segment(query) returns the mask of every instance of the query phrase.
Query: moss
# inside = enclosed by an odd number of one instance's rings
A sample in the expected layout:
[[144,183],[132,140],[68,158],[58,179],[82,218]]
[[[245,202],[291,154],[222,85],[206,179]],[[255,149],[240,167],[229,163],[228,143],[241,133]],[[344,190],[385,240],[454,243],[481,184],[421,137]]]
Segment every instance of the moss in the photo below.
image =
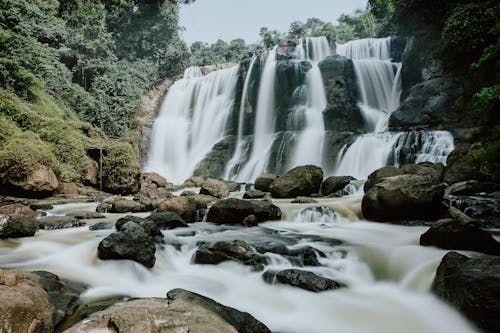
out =
[[106,178],[115,183],[119,183],[124,178],[137,173],[140,172],[140,166],[132,146],[128,143],[115,143],[110,147],[106,157],[103,159],[103,171]]
[[0,114],[0,149],[2,149],[11,137],[16,134],[20,132],[20,129],[17,127],[15,122],[13,121],[8,117],[2,114]]
[[57,174],[59,170],[57,161],[49,146],[44,142],[37,135],[30,131],[21,132],[12,136],[5,146],[0,152],[0,178],[5,179],[10,179],[19,180],[23,179],[27,176],[34,165],[39,164],[51,167]]

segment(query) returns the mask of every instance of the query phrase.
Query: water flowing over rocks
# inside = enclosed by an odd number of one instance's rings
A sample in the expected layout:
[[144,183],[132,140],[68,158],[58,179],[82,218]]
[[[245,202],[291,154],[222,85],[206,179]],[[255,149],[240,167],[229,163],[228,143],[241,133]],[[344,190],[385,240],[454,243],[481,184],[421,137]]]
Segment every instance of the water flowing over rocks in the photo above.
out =
[[278,207],[267,201],[252,201],[233,198],[228,198],[217,202],[208,210],[207,221],[219,224],[244,225],[244,220],[249,216],[254,215],[259,223],[260,222],[274,220],[281,220],[281,211]]
[[351,180],[357,180],[353,177],[349,176],[332,176],[324,180],[321,186],[321,193],[325,196],[331,195],[332,194],[345,188],[345,186],[349,184]]
[[0,238],[11,238],[33,236],[38,230],[38,222],[35,217],[35,212],[30,208],[26,206],[18,204],[12,204],[10,205],[0,206]]
[[79,227],[87,225],[86,223],[74,217],[70,216],[49,216],[41,218],[38,222],[40,229],[49,230],[62,229]]
[[156,249],[155,248],[154,239],[147,233],[145,229],[138,224],[133,222],[127,222],[122,226],[120,231],[111,234],[105,238],[99,243],[98,250],[98,258],[104,260],[123,259],[127,259],[135,261],[149,268],[153,267],[156,261],[155,254]]
[[197,264],[210,264],[214,265],[226,261],[234,261],[244,265],[253,266],[258,270],[262,270],[264,266],[269,263],[269,259],[265,256],[260,254],[247,243],[241,240],[235,240],[231,242],[221,241],[211,244],[201,244],[193,256],[193,262]]
[[146,233],[150,236],[157,242],[162,242],[164,237],[160,230],[161,228],[153,221],[148,219],[144,219],[136,216],[129,215],[118,219],[116,223],[115,222],[115,227],[118,232],[121,231],[124,225],[129,222],[135,223],[142,227]]
[[266,281],[271,282],[275,282],[288,285],[310,291],[315,292],[319,292],[336,289],[346,286],[333,280],[319,276],[311,272],[295,269],[289,269],[278,272],[274,272],[266,271],[263,276]]
[[277,176],[278,175],[266,173],[268,174],[262,174],[258,177],[256,178],[255,183],[254,185],[256,190],[259,190],[265,192],[269,192],[269,187],[273,181],[277,179],[279,177]]
[[269,190],[274,198],[293,198],[299,196],[307,196],[314,193],[318,193],[323,179],[323,172],[321,168],[311,165],[297,167],[289,171],[284,175],[271,183]]
[[456,252],[450,252],[445,255],[437,269],[436,275],[432,287],[432,291],[440,298],[454,306],[465,315],[480,328],[483,332],[490,333],[497,332],[500,325],[500,319],[498,315],[500,311],[500,257],[483,255],[478,257],[469,258]]
[[203,333],[267,333],[271,332],[266,326],[245,312],[241,312],[233,308],[225,306],[203,296],[181,289],[175,289],[168,292],[166,299],[154,298],[132,300],[127,302],[119,302],[104,310],[94,313],[88,318],[69,329],[64,333],[88,333],[112,329],[118,332],[169,333],[180,332]]

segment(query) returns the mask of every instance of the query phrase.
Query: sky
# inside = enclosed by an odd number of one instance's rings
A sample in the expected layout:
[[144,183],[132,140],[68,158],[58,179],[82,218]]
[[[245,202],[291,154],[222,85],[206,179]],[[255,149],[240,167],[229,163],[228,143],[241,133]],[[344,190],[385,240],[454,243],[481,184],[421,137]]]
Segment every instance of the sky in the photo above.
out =
[[180,10],[180,25],[184,27],[183,38],[189,44],[198,41],[213,43],[219,38],[227,42],[237,38],[243,38],[248,43],[258,42],[259,38],[258,34],[261,27],[267,27],[272,30],[276,29],[282,32],[287,32],[291,22],[298,20],[304,22],[311,17],[316,17],[326,22],[337,23],[336,19],[342,14],[352,14],[357,9],[365,9],[368,0],[197,0],[192,4],[182,6]]

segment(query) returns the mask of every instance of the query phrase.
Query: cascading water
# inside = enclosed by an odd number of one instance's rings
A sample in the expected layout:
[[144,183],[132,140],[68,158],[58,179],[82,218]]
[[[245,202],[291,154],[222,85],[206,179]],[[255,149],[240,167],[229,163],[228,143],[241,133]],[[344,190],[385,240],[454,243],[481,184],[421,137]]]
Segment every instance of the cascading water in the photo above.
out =
[[202,77],[200,68],[194,67],[186,69],[183,79],[176,82],[170,89],[162,105],[159,117],[155,120],[149,157],[145,167],[145,171],[154,171],[176,183],[180,183],[191,176],[196,166],[212,148],[214,144],[222,138],[224,134],[228,117],[233,108],[234,103],[238,70],[238,65],[228,69],[216,71]]

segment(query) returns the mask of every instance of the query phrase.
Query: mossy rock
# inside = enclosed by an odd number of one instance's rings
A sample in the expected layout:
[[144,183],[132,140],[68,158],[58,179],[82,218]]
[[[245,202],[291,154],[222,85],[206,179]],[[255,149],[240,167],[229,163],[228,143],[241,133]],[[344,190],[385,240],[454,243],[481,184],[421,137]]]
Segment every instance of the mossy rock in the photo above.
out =
[[141,170],[135,153],[132,147],[129,143],[114,143],[109,149],[103,160],[103,189],[107,192],[124,195],[136,193],[140,190],[140,186]]

